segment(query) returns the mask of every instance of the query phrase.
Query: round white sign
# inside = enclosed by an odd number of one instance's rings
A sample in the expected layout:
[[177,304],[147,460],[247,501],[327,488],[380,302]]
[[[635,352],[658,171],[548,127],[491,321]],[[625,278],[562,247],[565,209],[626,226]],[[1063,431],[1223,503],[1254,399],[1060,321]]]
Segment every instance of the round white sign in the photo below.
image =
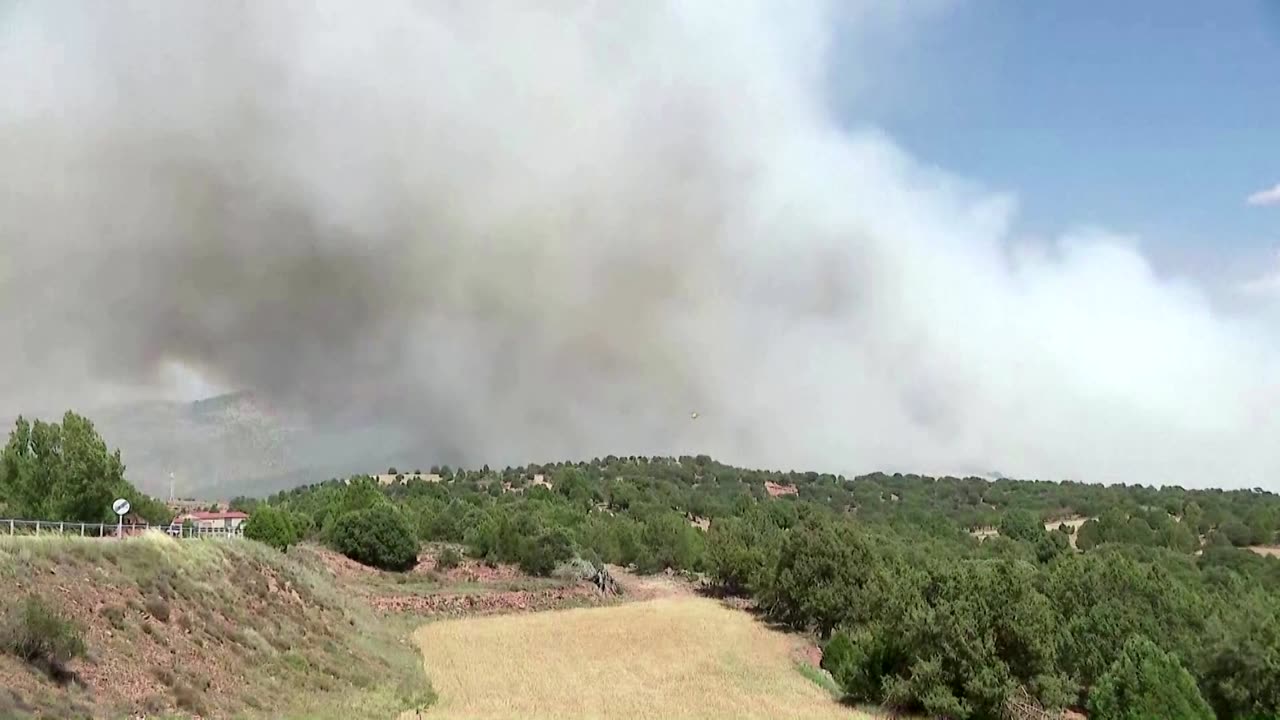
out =
[[122,498],[114,501],[112,505],[113,510],[118,516],[123,516],[129,512],[131,506],[128,500]]

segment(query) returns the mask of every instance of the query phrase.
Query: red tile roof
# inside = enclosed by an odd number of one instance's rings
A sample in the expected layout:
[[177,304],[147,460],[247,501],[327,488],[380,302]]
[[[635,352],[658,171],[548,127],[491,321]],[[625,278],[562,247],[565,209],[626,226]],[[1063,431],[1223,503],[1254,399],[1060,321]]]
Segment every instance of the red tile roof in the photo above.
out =
[[786,485],[774,483],[771,481],[765,481],[765,489],[770,497],[776,497],[786,495],[798,495],[798,488],[793,485]]

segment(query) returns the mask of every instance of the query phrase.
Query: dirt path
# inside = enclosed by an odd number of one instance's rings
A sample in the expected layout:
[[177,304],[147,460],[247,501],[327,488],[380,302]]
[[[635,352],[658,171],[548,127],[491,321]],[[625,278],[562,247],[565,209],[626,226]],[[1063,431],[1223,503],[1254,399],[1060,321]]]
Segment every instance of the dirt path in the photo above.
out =
[[695,587],[691,582],[675,575],[663,574],[644,576],[630,572],[618,566],[609,565],[607,569],[622,591],[622,601],[639,601],[676,596],[687,597],[696,595]]

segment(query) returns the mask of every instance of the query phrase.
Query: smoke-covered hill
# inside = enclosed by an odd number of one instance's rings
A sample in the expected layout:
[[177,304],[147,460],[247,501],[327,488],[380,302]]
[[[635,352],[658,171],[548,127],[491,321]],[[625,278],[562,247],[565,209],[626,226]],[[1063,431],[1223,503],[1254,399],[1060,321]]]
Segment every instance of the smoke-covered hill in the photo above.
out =
[[110,446],[121,448],[130,480],[144,491],[167,498],[171,472],[178,496],[226,497],[238,494],[260,494],[347,473],[375,471],[388,457],[395,457],[395,436],[372,428],[364,430],[324,431],[313,427],[301,419],[278,411],[253,392],[238,392],[189,403],[159,401],[103,408],[92,415]]

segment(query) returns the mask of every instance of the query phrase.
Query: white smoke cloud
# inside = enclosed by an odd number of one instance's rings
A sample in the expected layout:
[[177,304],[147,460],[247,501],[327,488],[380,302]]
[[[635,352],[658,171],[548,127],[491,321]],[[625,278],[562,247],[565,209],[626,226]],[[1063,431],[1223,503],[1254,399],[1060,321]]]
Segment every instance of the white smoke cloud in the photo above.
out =
[[1280,205],[1280,183],[1273,187],[1259,191],[1250,195],[1246,200],[1247,204],[1253,206],[1263,206]]
[[[0,35],[0,333],[15,346],[0,362],[0,403],[16,407],[81,402],[109,387],[144,394],[167,384],[250,387],[318,421],[386,424],[412,440],[427,464],[442,455],[493,464],[609,454],[705,452],[744,464],[856,471],[891,469],[1193,485],[1276,486],[1277,335],[1254,317],[1217,312],[1194,284],[1158,277],[1129,239],[1098,231],[1069,233],[1047,246],[1017,244],[1009,233],[1017,202],[910,157],[879,130],[841,131],[825,100],[832,26],[859,37],[907,30],[900,11],[863,4],[741,2],[729,13],[710,4],[551,2],[543,10],[504,2],[430,3],[376,3],[20,3],[9,7]],[[842,61],[841,72],[870,73],[873,65]]]

